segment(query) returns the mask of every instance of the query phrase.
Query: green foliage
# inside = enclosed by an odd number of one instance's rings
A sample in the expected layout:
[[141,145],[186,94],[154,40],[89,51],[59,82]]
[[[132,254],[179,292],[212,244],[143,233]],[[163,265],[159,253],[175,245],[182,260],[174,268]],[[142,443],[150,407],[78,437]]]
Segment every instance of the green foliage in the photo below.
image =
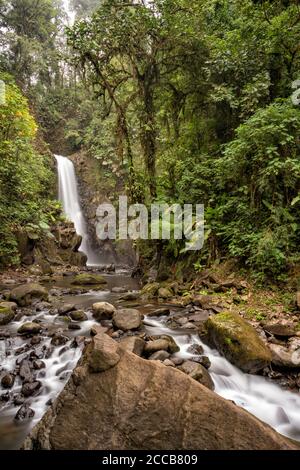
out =
[[37,129],[36,123],[30,113],[27,101],[9,76],[0,74],[0,79],[6,83],[6,101],[4,105],[0,105],[0,209],[1,216],[0,229],[0,265],[15,264],[18,260],[16,234],[19,229],[31,223],[39,225],[40,229],[45,229],[45,225],[53,216],[53,212],[49,211],[49,204],[48,200],[53,182],[52,172],[48,168],[48,157],[38,154],[34,148],[34,141]]

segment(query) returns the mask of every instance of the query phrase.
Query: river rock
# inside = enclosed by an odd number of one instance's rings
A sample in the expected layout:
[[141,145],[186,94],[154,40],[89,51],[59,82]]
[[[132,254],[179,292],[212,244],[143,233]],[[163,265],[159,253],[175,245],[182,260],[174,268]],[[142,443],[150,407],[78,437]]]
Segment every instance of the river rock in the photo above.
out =
[[269,365],[271,361],[271,352],[261,339],[254,328],[237,314],[230,312],[223,312],[210,317],[205,323],[209,342],[223,355],[232,363],[244,371],[250,373],[255,373],[260,370]]
[[99,321],[105,319],[111,319],[113,315],[116,311],[116,308],[111,304],[107,302],[97,302],[92,305],[93,315],[95,319]]
[[12,388],[14,384],[15,380],[15,376],[13,374],[9,373],[8,373],[4,375],[1,380],[1,384],[3,388],[8,389]]
[[41,387],[41,382],[39,381],[35,381],[31,382],[27,382],[23,384],[21,391],[24,396],[27,397],[34,395]]
[[7,308],[13,311],[14,312],[15,312],[17,308],[17,304],[15,302],[3,301],[1,302],[0,303],[0,308],[3,307],[3,308]]
[[0,326],[6,325],[12,321],[14,319],[15,315],[14,311],[7,307],[0,306]]
[[185,361],[182,365],[177,368],[186,374],[187,374],[192,378],[211,390],[214,390],[214,384],[209,374],[205,368],[200,364],[196,363],[192,361]]
[[19,375],[23,382],[31,382],[33,378],[29,361],[25,359],[23,359],[20,366]]
[[36,299],[48,301],[48,293],[47,289],[39,284],[33,283],[28,283],[13,289],[10,293],[9,299],[16,302],[20,306],[26,306],[31,305],[33,300]]
[[113,323],[115,327],[123,331],[125,331],[134,330],[140,328],[142,321],[140,312],[136,309],[130,308],[123,308],[125,309],[120,309],[115,312],[113,316]]
[[169,299],[173,297],[173,294],[171,290],[167,288],[163,287],[160,287],[158,291],[158,297],[160,297],[162,299]]
[[202,355],[204,353],[204,349],[203,349],[202,345],[198,344],[193,344],[188,347],[187,352],[193,354]]
[[141,338],[137,336],[128,336],[123,338],[122,338],[120,342],[120,346],[128,351],[133,353],[141,357],[145,346],[145,341]]
[[64,304],[62,304],[58,309],[59,316],[60,315],[64,315],[74,310],[76,310],[76,308],[74,304],[70,304],[66,303]]
[[282,337],[290,337],[295,336],[296,332],[296,326],[292,323],[285,323],[277,322],[275,323],[267,323],[263,325],[263,329],[270,334],[275,336]]
[[113,288],[112,286],[111,292],[114,293],[125,293],[127,289],[124,287],[118,286],[114,286]]
[[294,351],[287,348],[286,347],[271,343],[269,345],[272,355],[272,364],[279,367],[283,368],[292,369],[300,367],[300,349]]
[[166,316],[170,314],[170,309],[168,308],[162,308],[158,309],[151,311],[147,313],[147,316],[152,317]]
[[34,410],[30,408],[29,404],[25,403],[26,404],[23,404],[16,414],[14,419],[17,421],[22,421],[27,420],[33,418],[34,414],[35,414]]
[[133,301],[138,299],[140,295],[140,293],[138,292],[128,292],[126,293],[120,297],[120,300],[127,301]]
[[79,285],[93,285],[106,284],[107,282],[102,275],[96,274],[87,273],[83,273],[81,274],[77,274],[72,282],[72,284]]
[[80,322],[88,320],[88,317],[86,313],[82,310],[77,310],[75,311],[71,311],[69,314],[70,318],[74,321],[76,321]]
[[23,335],[34,335],[40,333],[40,332],[42,329],[41,325],[37,323],[33,322],[26,322],[20,326],[18,330],[18,334]]
[[160,351],[168,351],[169,346],[169,342],[165,339],[161,339],[159,338],[152,341],[147,342],[144,349],[145,353],[146,354],[150,355],[155,352]]
[[69,341],[69,337],[64,335],[60,333],[55,333],[52,338],[51,340],[51,344],[54,346],[60,346],[64,345]]
[[210,359],[206,356],[193,356],[193,357],[189,359],[192,361],[200,364],[207,369],[209,369],[211,367],[211,363]]
[[150,360],[154,360],[163,361],[169,358],[170,356],[170,354],[165,350],[159,350],[150,355],[148,359]]
[[119,348],[118,343],[111,339],[105,334],[99,334],[94,337],[92,341],[92,345],[90,355],[88,360],[89,366],[91,371],[95,373],[107,370],[115,366],[119,362],[120,358],[118,351]]
[[[89,370],[89,358],[99,338],[88,346],[84,354],[63,391],[51,406],[23,443],[22,449],[85,450],[162,450],[168,449],[185,450],[269,450],[298,449],[297,445],[285,438],[240,407],[229,401],[222,398],[187,375],[172,367],[166,367],[158,361],[147,361],[121,348],[116,352],[116,342],[107,336],[105,350],[119,354],[118,363],[101,373],[94,373]],[[81,380],[76,381],[78,368],[83,369],[80,374]],[[100,334],[100,347],[104,342]]]

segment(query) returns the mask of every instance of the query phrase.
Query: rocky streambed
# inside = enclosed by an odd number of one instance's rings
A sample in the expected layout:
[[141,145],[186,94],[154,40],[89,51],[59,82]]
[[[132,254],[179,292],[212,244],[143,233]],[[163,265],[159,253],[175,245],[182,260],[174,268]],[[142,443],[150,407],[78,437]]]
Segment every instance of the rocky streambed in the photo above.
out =
[[[103,354],[103,335],[111,337],[114,344],[130,355],[134,354],[139,360],[162,365],[162,367],[188,377],[189,381],[183,383],[182,395],[189,399],[190,380],[234,402],[237,410],[244,408],[280,432],[294,439],[300,440],[300,398],[298,394],[285,391],[264,377],[247,373],[260,371],[269,366],[271,356],[263,341],[252,330],[247,332],[247,338],[253,335],[250,353],[234,336],[236,317],[225,318],[229,332],[220,336],[218,322],[224,321],[224,313],[192,304],[182,304],[166,298],[166,292],[161,291],[159,297],[149,298],[147,288],[139,293],[139,283],[126,272],[108,273],[87,272],[78,274],[70,272],[59,275],[27,280],[32,282],[22,283],[20,289],[10,282],[0,286],[2,291],[0,338],[1,370],[0,409],[0,447],[4,449],[19,448],[25,438],[46,412],[51,414],[58,395],[64,388],[82,354],[83,349],[100,344],[100,353],[95,353],[87,369],[94,374],[102,373],[114,367],[119,361],[120,355],[110,343]],[[209,418],[209,410],[206,410],[210,433],[216,433],[215,416]],[[179,413],[180,402],[175,393],[172,405],[173,412]],[[85,402],[92,398],[82,396],[82,407],[86,407],[86,417],[91,411]],[[145,383],[145,390],[155,394],[155,387]],[[210,339],[223,355],[206,343]],[[231,364],[224,356],[229,352],[231,360],[238,368]],[[243,363],[238,363],[241,351],[245,357]],[[146,375],[138,378],[141,383],[146,379]],[[181,381],[170,372],[173,380]],[[200,400],[209,400],[205,394]],[[224,408],[226,402],[217,404]],[[231,436],[233,448],[235,437]],[[201,331],[204,324],[206,332]],[[67,438],[64,444],[68,448]],[[84,428],[83,423],[76,423]]]

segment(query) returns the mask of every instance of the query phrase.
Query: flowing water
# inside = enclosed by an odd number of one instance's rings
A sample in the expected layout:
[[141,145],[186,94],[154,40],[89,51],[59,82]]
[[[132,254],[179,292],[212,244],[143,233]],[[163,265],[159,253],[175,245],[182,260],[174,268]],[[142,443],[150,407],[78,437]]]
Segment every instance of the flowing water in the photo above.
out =
[[[13,388],[8,392],[0,386],[0,443],[0,449],[17,449],[34,424],[36,424],[46,411],[49,405],[61,391],[81,356],[83,343],[76,341],[76,336],[87,337],[93,322],[91,306],[96,301],[107,301],[117,306],[120,305],[120,294],[112,293],[111,289],[116,286],[121,287],[128,292],[139,288],[137,281],[131,278],[129,272],[121,272],[111,275],[106,275],[107,291],[93,291],[77,295],[64,295],[63,302],[73,303],[87,313],[88,319],[80,324],[81,329],[77,331],[68,330],[62,318],[58,315],[53,315],[46,309],[28,316],[24,316],[18,321],[11,322],[5,329],[9,336],[0,340],[0,371],[14,372],[22,360],[33,354],[44,361],[46,367],[36,372],[36,379],[41,382],[41,387],[37,395],[26,400],[35,413],[34,418],[28,421],[18,423],[13,419],[21,405],[14,403],[21,390],[21,380],[17,375]],[[190,344],[201,344],[211,363],[210,372],[215,385],[215,392],[240,406],[270,425],[282,434],[300,441],[300,395],[282,389],[264,377],[246,374],[232,365],[216,351],[203,344],[195,331],[179,329],[174,331],[165,325],[166,317],[157,318],[147,317],[147,313],[157,308],[157,305],[141,305],[137,306],[145,316],[144,322],[146,332],[151,335],[168,334],[174,337],[181,351],[176,354],[186,360],[196,355],[188,352]],[[99,257],[93,253],[89,243],[86,225],[80,206],[75,173],[73,163],[65,157],[56,156],[59,180],[59,195],[66,214],[75,225],[77,231],[83,238],[81,248],[88,256],[88,261],[92,264],[99,263]],[[21,324],[38,319],[44,328],[39,345],[32,345],[29,338],[22,338],[16,333]],[[64,334],[70,338],[63,346],[51,347],[51,339],[48,334],[58,329],[63,329]],[[54,286],[71,287],[72,277],[62,278],[60,282],[57,278]],[[173,308],[170,315],[178,313],[178,309]],[[181,310],[183,317],[186,312]]]
[[62,203],[65,215],[74,223],[77,233],[82,236],[82,243],[79,250],[83,252],[88,256],[87,265],[94,266],[101,264],[101,258],[92,248],[89,239],[86,222],[81,207],[79,197],[77,180],[73,162],[66,157],[55,155],[57,163],[59,194],[59,199]]

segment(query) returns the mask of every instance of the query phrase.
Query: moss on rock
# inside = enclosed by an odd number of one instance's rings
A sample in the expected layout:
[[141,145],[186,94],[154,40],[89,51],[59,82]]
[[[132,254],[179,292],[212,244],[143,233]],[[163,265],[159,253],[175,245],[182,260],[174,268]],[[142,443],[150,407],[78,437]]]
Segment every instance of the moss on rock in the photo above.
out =
[[244,371],[250,373],[255,373],[270,364],[271,358],[271,354],[269,349],[264,343],[258,335],[255,329],[237,314],[230,312],[223,312],[216,315],[209,317],[205,324],[207,331],[207,336],[210,343],[223,355],[232,363]]

